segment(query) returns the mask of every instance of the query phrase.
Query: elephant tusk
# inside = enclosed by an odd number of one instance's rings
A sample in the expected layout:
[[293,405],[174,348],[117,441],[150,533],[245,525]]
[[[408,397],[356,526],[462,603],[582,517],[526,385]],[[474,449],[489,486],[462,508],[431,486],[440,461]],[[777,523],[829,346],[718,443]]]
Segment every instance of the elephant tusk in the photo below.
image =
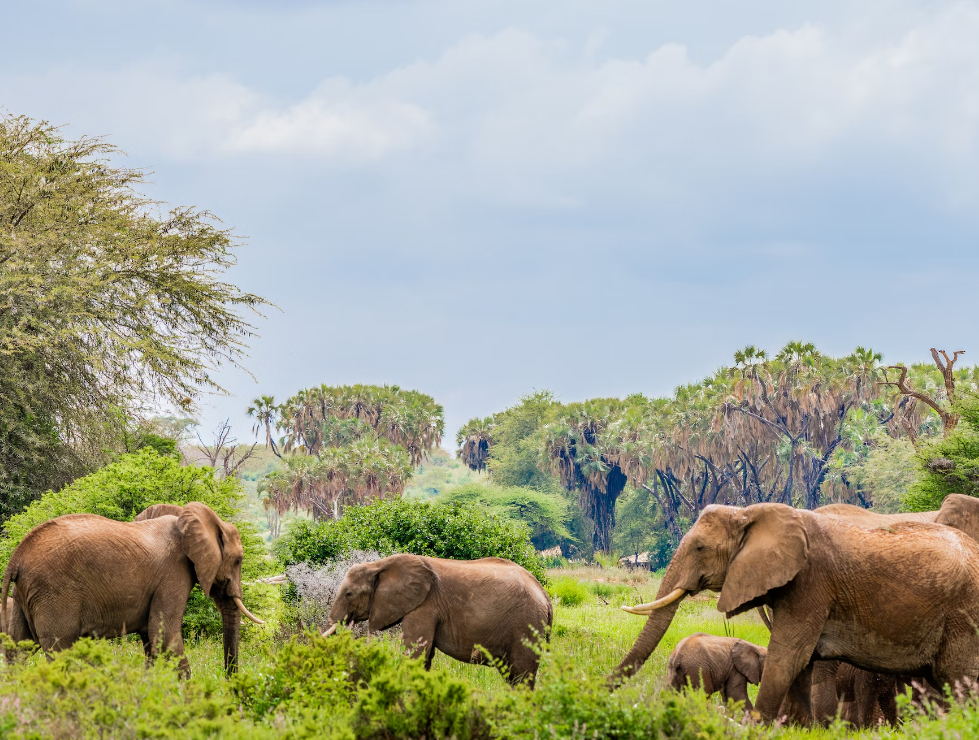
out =
[[264,621],[259,619],[249,612],[247,608],[244,605],[240,598],[234,596],[234,602],[241,612],[249,619],[255,623],[261,625],[265,625]]
[[322,637],[327,637],[333,634],[336,630],[339,623],[337,622],[332,625],[332,626],[322,633]]
[[631,607],[622,605],[621,609],[632,614],[641,615],[645,616],[658,609],[668,605],[683,597],[688,592],[682,588],[678,588],[667,595],[653,602],[646,604],[642,604]]

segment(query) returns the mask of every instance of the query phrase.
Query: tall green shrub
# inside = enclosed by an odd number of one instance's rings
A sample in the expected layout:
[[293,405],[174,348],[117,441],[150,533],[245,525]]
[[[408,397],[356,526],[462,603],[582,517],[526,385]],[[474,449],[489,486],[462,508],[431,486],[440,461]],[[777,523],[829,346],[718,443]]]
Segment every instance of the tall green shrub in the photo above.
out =
[[[248,581],[270,573],[273,567],[264,544],[254,525],[238,518],[243,495],[241,483],[235,478],[216,479],[212,468],[193,465],[183,466],[174,456],[158,454],[153,447],[145,447],[134,453],[120,456],[118,460],[56,492],[49,491],[5,524],[0,544],[0,568],[5,569],[15,548],[32,528],[58,516],[76,513],[89,513],[120,521],[130,521],[145,508],[156,503],[185,504],[195,500],[208,505],[223,519],[234,522],[239,530],[244,548],[242,571],[243,580]],[[194,632],[221,633],[220,617],[210,601],[195,586],[184,623]]]
[[493,514],[478,506],[457,503],[445,504],[401,500],[379,501],[368,505],[349,508],[339,520],[329,520],[318,523],[297,519],[277,544],[277,552],[286,565],[300,562],[323,563],[355,549],[391,553],[400,552],[444,558],[466,560],[493,556],[509,559],[528,569],[542,583],[546,581],[545,567],[531,543],[526,525]]

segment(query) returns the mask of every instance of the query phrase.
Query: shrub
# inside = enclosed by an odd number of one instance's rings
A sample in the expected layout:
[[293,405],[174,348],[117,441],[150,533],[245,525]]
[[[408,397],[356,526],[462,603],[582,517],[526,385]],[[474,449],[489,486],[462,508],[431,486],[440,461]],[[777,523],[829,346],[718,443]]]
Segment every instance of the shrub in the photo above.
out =
[[286,565],[304,562],[319,564],[326,563],[354,550],[375,550],[383,554],[400,552],[444,558],[466,560],[494,556],[508,559],[526,568],[542,583],[546,582],[545,568],[530,540],[525,526],[494,515],[474,505],[417,502],[402,499],[378,501],[364,506],[349,507],[340,519],[316,523],[298,519],[277,544],[276,551]]
[[[5,569],[14,550],[26,534],[37,525],[56,517],[73,513],[90,513],[121,521],[130,521],[142,510],[155,503],[185,504],[196,500],[208,505],[223,519],[235,522],[240,532],[245,553],[242,568],[243,581],[248,581],[270,573],[273,567],[264,544],[254,525],[238,517],[243,494],[240,482],[233,478],[216,480],[213,468],[192,465],[182,466],[174,456],[160,455],[153,447],[145,447],[134,453],[120,456],[118,460],[56,492],[49,491],[23,511],[6,522],[0,545],[0,568]],[[196,587],[192,593],[184,623],[186,632],[221,634],[221,618],[212,602]],[[253,604],[250,587],[245,586],[245,600]]]
[[468,684],[439,670],[425,671],[422,660],[409,660],[392,644],[377,640],[355,640],[348,630],[341,628],[334,637],[324,638],[309,632],[304,639],[295,637],[277,650],[271,670],[259,674],[242,672],[231,679],[243,708],[256,721],[278,717],[302,718],[301,726],[292,725],[293,733],[303,737],[410,739],[417,738],[472,740],[491,737],[490,729]]
[[559,599],[561,604],[568,607],[575,607],[579,606],[587,600],[589,592],[587,588],[576,579],[572,577],[563,577],[555,580],[549,587],[548,590],[551,597]]
[[539,491],[531,488],[502,486],[479,483],[468,483],[448,490],[439,495],[437,501],[441,503],[462,503],[479,505],[500,516],[526,524],[530,531],[531,539],[537,549],[548,549],[564,541],[571,541],[572,535],[566,526],[570,516],[568,502],[558,493]]
[[[324,567],[316,569],[307,563],[299,563],[289,566],[286,571],[288,578],[295,588],[297,600],[296,608],[301,624],[305,626],[325,624],[338,590],[349,568],[360,563],[372,562],[381,558],[381,554],[375,551],[353,551],[349,555],[330,562]],[[366,632],[366,623],[356,625],[355,631]]]
[[956,405],[956,410],[961,416],[960,423],[948,437],[924,446],[918,456],[923,476],[911,487],[904,500],[903,510],[908,511],[926,511],[939,509],[945,497],[953,492],[979,497],[979,394],[967,394]]

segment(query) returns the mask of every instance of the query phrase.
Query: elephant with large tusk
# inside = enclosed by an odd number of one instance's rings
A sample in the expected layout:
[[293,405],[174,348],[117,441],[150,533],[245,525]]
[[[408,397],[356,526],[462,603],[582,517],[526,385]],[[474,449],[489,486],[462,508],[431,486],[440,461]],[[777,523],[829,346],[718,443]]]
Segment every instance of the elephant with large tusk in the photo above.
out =
[[[4,574],[0,616],[8,613],[6,606],[10,585],[16,583],[13,599],[32,636],[46,650],[65,649],[81,637],[114,637],[129,633],[140,634],[148,659],[161,649],[181,656],[180,671],[189,675],[189,666],[184,656],[181,629],[186,604],[195,581],[216,604],[222,616],[225,670],[230,673],[237,669],[241,615],[262,624],[242,603],[241,565],[244,553],[238,529],[202,503],[193,502],[184,506],[156,505],[141,513],[133,523],[120,522],[89,514],[74,514],[55,518],[32,529],[16,548]],[[0,624],[4,632],[14,626]]]
[[635,644],[608,679],[613,687],[638,670],[660,642],[684,596],[706,590],[720,592],[716,608],[731,617],[762,605],[773,608],[772,635],[755,708],[766,721],[775,719],[784,697],[795,697],[800,705],[809,705],[809,665],[815,660],[841,660],[873,672],[921,677],[938,689],[964,679],[975,681],[979,675],[979,638],[973,625],[979,624],[979,543],[953,528],[924,522],[896,522],[886,527],[855,526],[837,518],[778,504],[759,504],[747,507],[708,506],[681,542],[661,582],[657,600],[631,609],[649,618]]

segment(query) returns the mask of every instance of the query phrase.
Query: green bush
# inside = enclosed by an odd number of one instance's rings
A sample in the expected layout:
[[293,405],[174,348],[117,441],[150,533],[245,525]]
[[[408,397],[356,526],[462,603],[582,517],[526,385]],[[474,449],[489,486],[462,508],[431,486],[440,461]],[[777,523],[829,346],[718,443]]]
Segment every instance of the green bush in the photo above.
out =
[[[56,492],[49,491],[22,512],[6,522],[0,544],[0,568],[5,569],[14,550],[26,534],[37,525],[56,517],[73,513],[90,513],[121,521],[130,521],[142,510],[155,503],[185,504],[194,501],[205,503],[224,519],[235,523],[240,532],[245,553],[242,568],[243,581],[249,581],[271,573],[274,567],[256,527],[238,516],[243,494],[240,482],[233,478],[216,480],[213,468],[192,465],[184,466],[173,456],[160,454],[152,447],[145,447],[134,453],[123,455],[116,461]],[[221,618],[212,602],[196,586],[190,598],[184,624],[187,632],[221,634]],[[244,597],[251,604],[250,587],[246,586]]]
[[261,673],[241,672],[232,679],[233,686],[244,709],[256,723],[283,716],[304,719],[298,736],[341,738],[449,738],[467,740],[491,737],[490,729],[468,684],[439,670],[426,671],[422,660],[409,660],[396,646],[384,641],[356,640],[348,630],[342,628],[334,637],[325,639],[314,632],[291,640],[276,651],[271,669]]
[[[927,511],[939,509],[945,497],[953,493],[979,496],[979,394],[967,394],[957,403],[955,409],[960,415],[960,423],[949,436],[924,446],[918,454],[918,459],[922,473],[920,480],[914,483],[904,499],[903,511]],[[941,461],[942,465],[936,465],[936,461]]]
[[560,600],[561,605],[569,607],[575,607],[579,606],[587,600],[589,593],[588,589],[576,579],[572,577],[563,577],[558,579],[548,586],[548,591],[552,598],[556,598]]
[[480,505],[496,515],[526,524],[530,531],[531,540],[537,549],[548,549],[560,543],[572,540],[572,535],[567,526],[570,517],[568,501],[557,493],[539,491],[531,488],[502,486],[479,483],[469,483],[444,491],[436,500],[440,503],[459,503]]
[[302,562],[325,563],[353,550],[374,550],[385,553],[403,552],[442,558],[466,560],[492,556],[508,559],[526,568],[542,583],[547,582],[545,569],[530,540],[525,526],[487,512],[479,506],[459,504],[436,504],[399,499],[379,501],[363,506],[350,507],[340,519],[316,523],[308,520],[296,520],[276,545],[276,552],[286,565]]

